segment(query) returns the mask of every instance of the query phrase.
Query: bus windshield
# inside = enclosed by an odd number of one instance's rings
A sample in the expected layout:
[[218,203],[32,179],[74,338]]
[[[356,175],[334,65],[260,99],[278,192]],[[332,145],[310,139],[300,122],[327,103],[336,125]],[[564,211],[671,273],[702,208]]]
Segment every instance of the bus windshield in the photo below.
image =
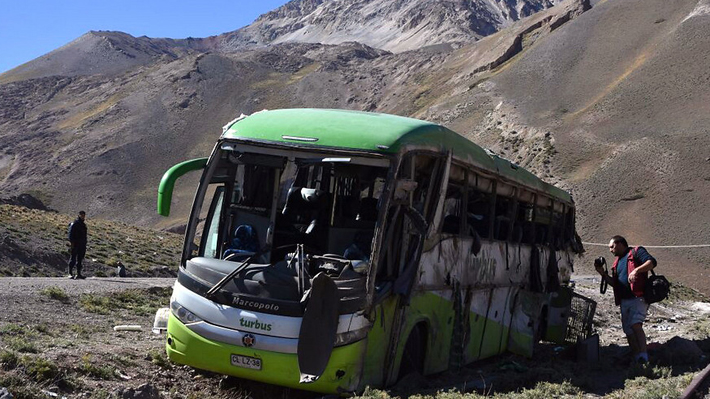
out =
[[[381,158],[325,157],[320,154],[277,152],[267,154],[246,149],[235,150],[230,147],[220,151],[203,182],[201,206],[192,213],[201,215],[190,225],[187,263],[210,261],[213,269],[231,272],[244,261],[253,266],[245,267],[244,274],[266,265],[274,266],[269,273],[283,272],[289,279],[301,273],[303,282],[323,271],[335,278],[345,271],[364,276],[369,265],[373,235],[379,212],[379,203],[385,184],[389,161]],[[280,299],[299,300],[308,282],[299,289],[283,290],[277,295]],[[294,256],[299,245],[310,258],[295,266]],[[238,286],[227,284],[223,288],[234,290]]]

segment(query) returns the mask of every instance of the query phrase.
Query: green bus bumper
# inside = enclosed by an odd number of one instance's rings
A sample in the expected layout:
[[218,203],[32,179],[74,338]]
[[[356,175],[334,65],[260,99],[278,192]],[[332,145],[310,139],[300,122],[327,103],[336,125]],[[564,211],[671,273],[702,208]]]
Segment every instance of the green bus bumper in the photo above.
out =
[[[325,371],[316,382],[305,384],[299,384],[300,375],[297,355],[260,350],[227,344],[206,339],[190,330],[171,313],[168,323],[166,350],[169,359],[174,362],[217,373],[286,387],[323,393],[338,394],[357,391],[362,369],[362,362],[366,347],[366,339],[347,345],[334,348]],[[241,355],[261,359],[263,369],[255,370],[233,366],[230,359],[232,354]]]

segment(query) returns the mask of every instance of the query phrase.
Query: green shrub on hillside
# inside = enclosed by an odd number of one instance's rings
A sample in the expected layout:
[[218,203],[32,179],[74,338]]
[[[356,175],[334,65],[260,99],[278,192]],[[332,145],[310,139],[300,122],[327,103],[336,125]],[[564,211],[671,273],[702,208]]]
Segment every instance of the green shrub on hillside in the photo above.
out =
[[65,291],[61,288],[54,286],[48,287],[40,291],[41,294],[64,303],[69,302],[69,298]]

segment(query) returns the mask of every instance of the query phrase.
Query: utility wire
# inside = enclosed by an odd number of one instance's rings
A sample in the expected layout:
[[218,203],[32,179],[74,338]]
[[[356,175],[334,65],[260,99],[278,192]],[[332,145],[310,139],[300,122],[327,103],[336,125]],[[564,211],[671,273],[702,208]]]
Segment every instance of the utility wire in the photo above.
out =
[[[698,244],[696,245],[678,245],[656,246],[651,246],[643,245],[644,248],[701,248],[710,247],[710,244]],[[607,247],[609,244],[585,242],[582,242],[583,245],[598,246],[602,246]],[[634,247],[637,245],[629,245],[629,247]]]

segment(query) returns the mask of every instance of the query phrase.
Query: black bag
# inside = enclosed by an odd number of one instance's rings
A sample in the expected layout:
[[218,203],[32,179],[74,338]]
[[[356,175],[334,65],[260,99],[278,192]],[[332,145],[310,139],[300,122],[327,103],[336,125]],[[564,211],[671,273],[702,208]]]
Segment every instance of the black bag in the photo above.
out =
[[644,297],[645,301],[649,304],[657,302],[667,298],[669,294],[670,290],[670,283],[665,277],[661,275],[657,275],[651,269],[651,275],[646,282],[644,292]]

